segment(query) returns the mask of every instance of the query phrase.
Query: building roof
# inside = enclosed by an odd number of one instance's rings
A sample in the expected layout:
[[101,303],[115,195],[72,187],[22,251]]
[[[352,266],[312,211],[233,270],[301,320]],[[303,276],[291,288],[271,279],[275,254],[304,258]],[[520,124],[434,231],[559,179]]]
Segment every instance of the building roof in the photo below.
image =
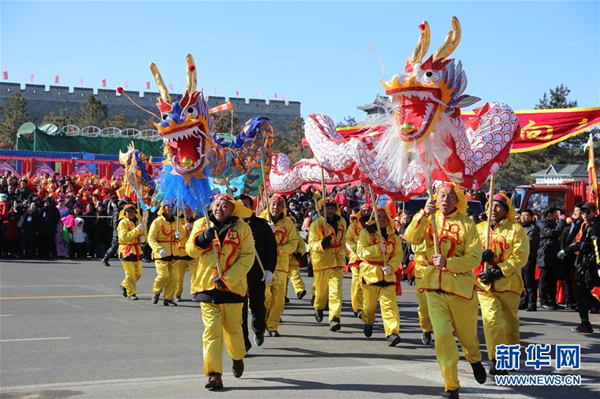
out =
[[583,164],[552,164],[547,168],[531,174],[531,176],[536,177],[543,177],[547,176],[560,177],[587,177],[587,166]]

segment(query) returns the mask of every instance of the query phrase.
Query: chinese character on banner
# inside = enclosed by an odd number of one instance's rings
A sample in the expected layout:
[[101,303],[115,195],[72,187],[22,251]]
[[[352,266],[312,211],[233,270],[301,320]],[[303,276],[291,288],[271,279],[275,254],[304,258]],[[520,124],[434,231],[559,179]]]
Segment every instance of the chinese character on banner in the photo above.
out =
[[525,350],[527,358],[525,362],[525,366],[529,367],[533,367],[537,370],[539,370],[543,367],[551,367],[551,345],[549,344],[541,345],[543,344],[529,344]]
[[566,345],[562,345],[558,344],[556,347],[556,369],[559,370],[565,369],[578,370],[580,369],[581,348],[579,344]]
[[496,360],[496,364],[495,366],[497,370],[519,370],[520,366],[521,345],[517,344],[513,345],[497,345],[495,349],[497,354],[495,356]]

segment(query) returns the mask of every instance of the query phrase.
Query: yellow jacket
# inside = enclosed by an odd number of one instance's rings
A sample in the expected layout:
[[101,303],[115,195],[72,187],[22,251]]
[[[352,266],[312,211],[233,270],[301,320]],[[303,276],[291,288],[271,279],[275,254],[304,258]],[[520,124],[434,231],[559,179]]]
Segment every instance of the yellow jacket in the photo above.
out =
[[300,266],[298,260],[295,255],[296,253],[302,256],[302,255],[306,254],[307,250],[306,248],[306,244],[302,238],[300,236],[298,231],[295,227],[293,233],[297,236],[297,246],[290,256],[289,259],[290,268],[295,266],[298,267]]
[[137,224],[127,218],[124,218],[119,221],[117,229],[119,246],[118,249],[118,254],[119,258],[126,258],[135,255],[138,259],[142,257],[142,252],[139,238],[143,234],[136,228]]
[[277,262],[275,270],[278,271],[288,273],[290,264],[290,257],[298,246],[298,241],[300,237],[293,222],[284,214],[281,218],[275,225],[274,235],[278,246],[278,251]]
[[454,294],[468,299],[472,298],[474,293],[475,277],[473,270],[479,264],[481,257],[481,246],[474,222],[465,215],[456,211],[447,216],[443,215],[439,209],[435,214],[441,253],[446,259],[446,267],[442,269],[433,266],[433,256],[435,252],[433,242],[430,217],[422,210],[415,216],[405,232],[405,240],[413,245],[425,244],[426,248],[425,257],[427,261],[427,267],[422,277],[419,290],[435,290]]
[[415,279],[421,279],[423,276],[427,267],[428,263],[426,255],[427,249],[425,243],[423,243],[416,245],[411,245],[412,250],[414,253],[414,270],[413,272]]
[[[491,285],[487,285],[478,280],[478,288],[486,291],[501,292],[511,292],[520,295],[524,287],[521,270],[525,265],[528,259],[530,243],[529,238],[527,234],[520,224],[512,220],[504,219],[491,232],[491,238],[490,249],[495,253],[494,260],[487,266],[490,268],[496,265],[500,267],[505,277],[493,281]],[[488,222],[486,221],[477,225],[477,230],[482,243],[486,243],[486,238]]]
[[[152,249],[152,255],[153,259],[157,259],[173,257],[179,257],[179,243],[175,236],[177,222],[174,217],[172,222],[167,221],[163,215],[159,215],[152,223],[148,235],[148,243]],[[165,257],[160,257],[159,252],[163,249],[168,253]]]
[[328,248],[324,250],[321,245],[321,241],[325,237],[324,224],[324,217],[320,217],[311,223],[309,231],[309,249],[314,271],[317,271],[332,268],[344,267],[346,264],[346,252],[345,243],[346,223],[344,219],[340,217],[337,226],[337,231],[334,232],[333,228],[328,222],[327,227],[327,235],[333,237],[331,244]]
[[[247,280],[246,276],[252,267],[255,259],[254,240],[250,226],[239,217],[228,231],[222,245],[217,237],[206,249],[201,248],[196,245],[196,238],[206,230],[206,221],[204,217],[194,222],[194,225],[186,245],[186,252],[193,258],[199,258],[196,280],[192,289],[194,293],[213,290],[219,290],[228,292],[244,297],[247,292]],[[218,274],[217,267],[213,253],[213,245],[216,247],[222,273],[222,278],[226,286],[226,289],[219,289],[214,281]]]
[[395,273],[401,264],[403,254],[401,242],[398,235],[394,233],[390,234],[385,242],[386,246],[385,256],[386,262],[392,269],[392,273],[384,277],[382,267],[384,266],[382,252],[379,247],[379,243],[383,242],[383,238],[377,232],[369,233],[366,229],[362,229],[359,235],[357,245],[357,255],[361,261],[360,266],[360,274],[362,282],[370,285],[382,282],[395,283],[396,279]]
[[360,219],[362,219],[357,214],[357,220],[352,221],[349,226],[346,233],[346,248],[348,252],[348,264],[354,267],[359,267],[360,260],[357,254],[357,244],[360,232],[365,227],[362,223]]
[[179,218],[179,231],[182,237],[178,241],[178,253],[180,257],[189,257],[186,251],[186,245],[188,240],[190,236],[191,230],[188,232],[185,227],[186,224],[189,223],[193,226],[194,221],[189,222],[184,218]]

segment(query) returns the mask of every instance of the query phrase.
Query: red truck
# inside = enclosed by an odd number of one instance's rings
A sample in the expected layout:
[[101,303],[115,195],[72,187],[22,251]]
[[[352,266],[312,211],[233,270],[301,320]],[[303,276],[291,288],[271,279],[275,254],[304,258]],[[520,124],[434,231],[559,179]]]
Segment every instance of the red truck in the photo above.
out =
[[531,209],[535,212],[539,212],[549,206],[553,206],[564,209],[567,216],[569,216],[573,213],[575,204],[588,201],[590,196],[587,182],[583,180],[567,181],[560,185],[556,185],[538,184],[517,186],[514,191],[511,200],[517,211],[527,209]]

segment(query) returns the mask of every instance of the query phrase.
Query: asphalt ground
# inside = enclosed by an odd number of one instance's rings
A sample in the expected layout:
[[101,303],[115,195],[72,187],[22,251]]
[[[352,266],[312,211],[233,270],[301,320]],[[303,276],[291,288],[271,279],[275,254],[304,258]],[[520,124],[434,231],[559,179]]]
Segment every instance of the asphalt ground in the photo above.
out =
[[[436,398],[443,392],[443,382],[433,347],[426,347],[421,343],[415,289],[403,282],[404,295],[399,298],[402,343],[393,348],[387,346],[379,316],[372,338],[364,338],[362,322],[353,316],[349,301],[350,275],[344,281],[344,301],[341,332],[330,332],[327,323],[315,322],[309,294],[302,300],[297,300],[291,289],[278,338],[267,337],[262,347],[253,347],[245,361],[245,373],[241,379],[233,378],[229,356],[224,357],[224,391],[211,392],[204,389],[206,378],[203,373],[201,344],[203,328],[198,304],[190,301],[188,276],[182,301],[177,308],[153,305],[150,300],[151,287],[156,274],[152,264],[145,263],[138,287],[140,301],[122,298],[119,287],[124,274],[118,261],[111,261],[112,267],[105,267],[97,260],[15,261],[0,262],[0,398],[187,398],[210,397],[261,398],[328,398],[403,397]],[[521,357],[520,374],[574,374],[582,376],[581,387],[500,387],[489,377],[486,385],[479,385],[472,376],[470,366],[461,355],[459,374],[462,386],[460,394],[462,398],[599,398],[600,391],[600,317],[592,314],[592,322],[597,332],[591,335],[578,335],[568,330],[579,322],[574,311],[556,311],[520,312],[522,344],[581,344],[581,370],[559,371],[549,366],[538,371],[524,365],[525,355]],[[481,347],[488,366],[480,320],[479,327]],[[309,288],[313,280],[303,272],[305,282]]]

